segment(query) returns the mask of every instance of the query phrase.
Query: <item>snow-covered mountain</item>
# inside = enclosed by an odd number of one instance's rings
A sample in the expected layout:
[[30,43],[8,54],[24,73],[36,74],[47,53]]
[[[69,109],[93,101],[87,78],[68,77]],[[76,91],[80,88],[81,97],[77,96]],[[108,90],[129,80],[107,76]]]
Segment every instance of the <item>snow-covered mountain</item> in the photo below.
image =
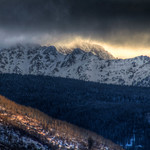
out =
[[59,52],[67,54],[68,53],[70,53],[76,49],[80,49],[81,50],[88,53],[88,52],[92,52],[91,53],[98,56],[99,58],[104,59],[115,59],[115,57],[105,50],[102,46],[94,44],[91,44],[87,42],[83,42],[81,43],[77,43],[72,46],[66,47],[68,46],[59,46],[55,47],[57,48]]
[[102,83],[124,85],[146,86],[149,87],[150,85],[150,58],[146,56],[141,56],[129,59],[115,59],[111,54],[104,50],[101,46],[85,44],[81,45],[77,45],[76,47],[70,49],[63,47],[59,47],[49,46],[49,47],[37,45],[25,45],[17,44],[19,45],[9,48],[0,50],[0,73],[12,73],[23,74],[44,75],[78,79],[82,80],[99,82]]

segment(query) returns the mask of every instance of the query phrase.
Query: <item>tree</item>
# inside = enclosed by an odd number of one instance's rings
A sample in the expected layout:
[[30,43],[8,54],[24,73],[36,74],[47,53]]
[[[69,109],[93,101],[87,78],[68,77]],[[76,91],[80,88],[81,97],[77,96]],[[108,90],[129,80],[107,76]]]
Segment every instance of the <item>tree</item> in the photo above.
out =
[[88,149],[91,150],[94,142],[92,138],[90,136],[88,139]]

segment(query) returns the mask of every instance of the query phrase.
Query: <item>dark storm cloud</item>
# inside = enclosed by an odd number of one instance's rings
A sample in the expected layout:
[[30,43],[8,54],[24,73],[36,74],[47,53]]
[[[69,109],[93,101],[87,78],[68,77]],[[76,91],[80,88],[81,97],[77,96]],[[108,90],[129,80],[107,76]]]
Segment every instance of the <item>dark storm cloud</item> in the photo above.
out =
[[59,28],[57,22],[58,24],[60,20],[64,20],[64,19],[67,13],[65,8],[64,10],[64,5],[62,1],[57,2],[54,0],[29,0],[22,1],[20,0],[1,0],[0,3],[0,26],[6,29],[11,29],[12,31],[12,28],[19,31],[23,30],[28,31],[28,30],[37,31],[50,30]]
[[[58,37],[60,34],[75,34],[80,35],[85,37],[89,36],[96,39],[100,38],[115,43],[119,42],[122,43],[126,40],[131,38],[136,40],[136,37],[140,36],[140,37],[144,36],[150,32],[150,2],[147,0],[0,0],[0,35],[2,31],[5,36],[3,37],[10,37],[15,35],[19,37],[21,35],[23,40],[25,35],[31,35],[28,37],[32,37],[42,34],[47,34],[56,33]],[[149,44],[150,38],[146,36],[146,44]]]

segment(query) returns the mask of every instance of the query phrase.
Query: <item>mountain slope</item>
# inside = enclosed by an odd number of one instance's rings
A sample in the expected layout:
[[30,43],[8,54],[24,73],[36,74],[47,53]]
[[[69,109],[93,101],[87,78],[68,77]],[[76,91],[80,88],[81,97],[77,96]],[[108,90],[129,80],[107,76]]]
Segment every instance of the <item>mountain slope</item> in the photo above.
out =
[[37,46],[27,45],[28,46],[19,45],[12,47],[8,49],[2,49],[0,52],[0,73],[10,73],[25,74],[40,75],[44,75],[77,79],[89,81],[93,81],[102,83],[124,85],[146,86],[149,87],[150,85],[150,58],[146,56],[141,56],[130,59],[116,59],[110,54],[98,46],[87,46],[84,44],[73,49],[57,48],[53,46],[48,47],[44,46],[43,47],[38,45]]
[[58,119],[63,120],[88,130],[93,131],[98,134],[122,146],[126,149],[131,150],[135,149],[138,150],[150,150],[150,126],[149,122],[150,106],[150,101],[149,88],[141,87],[124,86],[101,84],[94,82],[85,82],[81,80],[67,79],[55,77],[43,76],[26,75],[6,74],[0,74],[0,94],[5,96],[14,101],[20,104],[36,108],[50,116]]
[[114,144],[110,141],[103,138],[93,133],[64,122],[57,120],[51,118],[42,113],[37,110],[30,108],[24,106],[18,105],[2,96],[0,96],[0,148],[3,149],[16,149],[14,148],[21,149],[40,149],[44,150],[44,149],[48,150],[48,149],[52,150],[56,149],[63,150],[67,149],[78,150],[76,149],[85,150],[91,149],[96,150],[124,150],[119,146]]

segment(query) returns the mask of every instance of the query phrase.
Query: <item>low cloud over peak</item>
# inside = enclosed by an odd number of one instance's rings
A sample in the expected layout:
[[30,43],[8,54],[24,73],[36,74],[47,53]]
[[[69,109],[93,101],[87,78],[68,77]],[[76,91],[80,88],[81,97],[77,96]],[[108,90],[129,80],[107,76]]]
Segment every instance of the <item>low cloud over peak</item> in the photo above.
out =
[[87,39],[88,38],[92,40],[107,43],[107,45],[122,47],[122,49],[133,49],[140,48],[142,53],[142,49],[150,49],[150,28],[149,30],[150,22],[150,1],[146,0],[81,0],[41,0],[28,0],[24,1],[16,0],[11,1],[9,0],[0,0],[0,47],[6,46],[16,42],[31,42],[38,43],[43,45],[49,43],[57,43],[64,40],[64,39],[68,40],[69,38],[73,39],[78,36]]

